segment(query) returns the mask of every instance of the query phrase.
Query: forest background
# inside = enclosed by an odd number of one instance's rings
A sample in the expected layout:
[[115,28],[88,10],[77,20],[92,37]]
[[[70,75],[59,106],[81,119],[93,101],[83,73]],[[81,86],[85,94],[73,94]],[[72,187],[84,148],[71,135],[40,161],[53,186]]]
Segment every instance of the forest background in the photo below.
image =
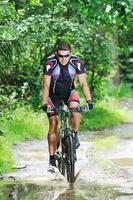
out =
[[[97,130],[116,125],[123,122],[132,121],[132,111],[126,108],[122,109],[118,106],[121,99],[127,101],[133,97],[133,39],[132,35],[133,31],[133,0],[75,0],[71,1],[67,0],[4,0],[0,2],[0,95],[0,163],[0,172],[10,170],[13,162],[9,146],[21,140],[32,138],[39,138],[47,134],[48,123],[47,118],[41,110],[43,64],[43,60],[48,56],[54,52],[56,44],[61,40],[67,41],[71,44],[73,54],[77,55],[85,62],[87,75],[87,79],[94,102],[94,108],[91,112],[83,114],[86,120],[82,120],[80,130]],[[82,102],[82,95],[77,81],[76,86],[79,92],[80,97]]]

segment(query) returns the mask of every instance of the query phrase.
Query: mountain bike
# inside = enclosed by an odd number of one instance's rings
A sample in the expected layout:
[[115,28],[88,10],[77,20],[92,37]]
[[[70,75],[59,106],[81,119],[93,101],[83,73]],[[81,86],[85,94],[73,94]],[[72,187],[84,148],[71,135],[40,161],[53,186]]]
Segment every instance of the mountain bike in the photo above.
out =
[[67,109],[62,107],[55,109],[59,116],[60,127],[58,131],[58,138],[56,156],[56,161],[57,167],[62,175],[67,177],[68,182],[73,183],[75,182],[75,163],[77,159],[76,154],[76,147],[73,141],[74,141],[74,134],[70,127],[70,113],[73,112],[78,112],[87,111],[89,110],[88,106],[81,106],[83,107],[75,108],[71,108]]

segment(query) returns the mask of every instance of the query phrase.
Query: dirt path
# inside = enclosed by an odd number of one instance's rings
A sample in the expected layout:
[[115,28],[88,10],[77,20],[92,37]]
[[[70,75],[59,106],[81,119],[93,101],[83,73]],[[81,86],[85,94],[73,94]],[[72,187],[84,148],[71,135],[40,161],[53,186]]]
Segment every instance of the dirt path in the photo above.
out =
[[[47,172],[48,166],[48,147],[46,139],[38,140],[29,140],[14,146],[12,150],[17,167],[26,167],[22,169],[15,169],[14,172],[6,175],[16,177],[16,184],[6,189],[7,193],[17,197],[10,199],[17,200],[53,200],[73,200],[77,199],[84,200],[133,200],[133,123],[126,123],[116,127],[99,131],[87,131],[79,134],[81,145],[77,152],[78,161],[76,163],[76,175],[77,177],[73,187],[71,187],[63,176],[59,173],[52,175]],[[121,108],[126,107],[129,109],[133,109],[133,100],[123,100],[120,103]],[[127,135],[124,140],[123,135]],[[97,146],[96,140],[99,141]],[[1,198],[1,191],[0,193],[0,200]]]
[[[106,133],[106,138],[112,137],[112,133],[121,132],[126,130],[132,134],[133,124],[124,124],[113,129],[107,129],[101,132],[88,132],[80,134],[81,145],[77,152],[78,160],[76,164],[76,169],[77,177],[75,185],[85,199],[88,199],[88,187],[90,187],[90,192],[96,187],[104,187],[100,190],[101,194],[105,189],[112,188],[117,193],[125,195],[129,195],[133,200],[133,139],[119,139],[114,145],[109,148],[101,149],[96,149],[94,139],[97,135],[101,136]],[[47,193],[46,199],[55,199],[69,187],[69,186],[65,178],[58,173],[56,175],[52,175],[47,172],[48,164],[48,159],[47,142],[45,138],[41,140],[26,141],[17,145],[13,147],[13,154],[16,161],[18,167],[21,166],[26,166],[26,168],[16,170],[9,175],[14,176],[18,181],[25,183],[32,183],[40,185],[53,184],[55,188],[52,194],[52,198],[48,198],[51,193]],[[125,200],[131,199],[126,196]],[[110,191],[110,196],[112,193]],[[106,199],[112,199],[111,198]]]

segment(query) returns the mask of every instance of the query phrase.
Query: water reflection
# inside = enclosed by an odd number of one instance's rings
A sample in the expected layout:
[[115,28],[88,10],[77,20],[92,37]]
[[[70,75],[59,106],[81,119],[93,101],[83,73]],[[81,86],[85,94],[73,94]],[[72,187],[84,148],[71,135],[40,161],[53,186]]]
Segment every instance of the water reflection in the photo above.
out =
[[87,185],[83,184],[84,185],[80,185],[79,193],[80,192],[82,196],[83,197],[87,200],[128,200],[133,199],[133,193],[125,193],[124,191],[122,192],[119,191],[120,188],[118,188],[115,186],[104,185],[92,184]]
[[110,186],[104,186],[95,184],[92,184],[88,185],[81,185],[80,187],[80,191],[83,197],[88,200],[103,200],[114,199],[116,195],[115,196],[115,192],[114,192],[112,187]]
[[79,194],[81,193],[77,193],[77,191],[74,185],[70,185],[70,186],[63,194],[59,195],[60,196],[56,199],[59,200],[85,200],[85,198],[84,198]]
[[65,191],[63,189],[64,186],[59,185],[59,187],[55,182],[55,186],[48,184],[49,185],[44,185],[26,184],[21,184],[5,185],[7,186],[0,187],[0,200],[51,200],[56,199],[61,191]]
[[43,186],[31,184],[25,184],[24,186],[23,184],[23,188],[21,185],[19,185],[18,190],[18,200],[45,200],[45,199],[48,200],[52,200],[54,198],[55,194],[55,187],[51,186]]
[[61,185],[57,186],[55,183],[55,186],[44,186],[32,184],[21,184],[17,185],[9,185],[3,188],[0,193],[0,200],[56,200],[85,200],[85,198],[84,198],[78,193],[77,192],[74,186],[70,186],[68,189],[62,190],[62,186]]
[[118,188],[114,188],[111,186],[102,185],[92,184],[87,183],[87,184],[82,183],[73,185],[74,186],[70,185],[70,187],[63,192],[62,187],[63,186],[55,184],[54,186],[48,185],[43,185],[27,184],[9,185],[0,189],[0,200],[122,200],[128,200],[133,199],[133,193],[125,193],[119,192]]
[[17,185],[13,185],[10,187],[9,194],[9,200],[17,200]]

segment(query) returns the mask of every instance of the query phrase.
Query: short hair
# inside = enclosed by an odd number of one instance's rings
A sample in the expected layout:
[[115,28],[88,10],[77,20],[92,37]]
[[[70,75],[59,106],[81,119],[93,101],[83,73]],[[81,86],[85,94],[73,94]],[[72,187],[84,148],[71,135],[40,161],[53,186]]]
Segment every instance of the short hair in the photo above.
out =
[[69,43],[65,42],[60,42],[56,45],[56,49],[57,51],[60,50],[65,50],[63,51],[70,50],[71,52],[71,47]]

